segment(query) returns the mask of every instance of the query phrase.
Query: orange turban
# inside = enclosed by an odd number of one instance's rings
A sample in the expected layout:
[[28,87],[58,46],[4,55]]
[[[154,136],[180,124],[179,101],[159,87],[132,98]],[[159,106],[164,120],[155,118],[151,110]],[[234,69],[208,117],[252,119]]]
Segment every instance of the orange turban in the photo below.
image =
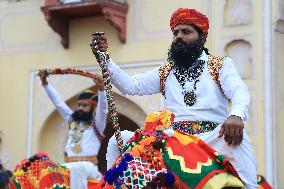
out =
[[203,14],[194,9],[183,8],[179,8],[172,14],[170,22],[170,26],[172,31],[176,26],[180,24],[193,25],[200,28],[204,33],[207,37],[209,26],[209,21],[206,15]]

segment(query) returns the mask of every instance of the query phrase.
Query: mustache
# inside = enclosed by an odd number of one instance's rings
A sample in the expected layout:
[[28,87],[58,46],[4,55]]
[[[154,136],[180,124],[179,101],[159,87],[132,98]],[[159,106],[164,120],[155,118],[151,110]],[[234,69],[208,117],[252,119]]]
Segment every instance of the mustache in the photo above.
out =
[[204,44],[201,38],[199,38],[194,41],[188,43],[182,39],[180,38],[173,42],[172,43],[168,52],[168,61],[173,62],[178,67],[182,67],[187,69],[195,64],[195,61],[199,58],[202,53]]
[[183,39],[179,38],[171,44],[176,45],[187,45],[187,44]]
[[172,46],[170,47],[175,48],[186,48],[188,45],[188,43],[187,43],[180,38],[178,39],[170,45]]

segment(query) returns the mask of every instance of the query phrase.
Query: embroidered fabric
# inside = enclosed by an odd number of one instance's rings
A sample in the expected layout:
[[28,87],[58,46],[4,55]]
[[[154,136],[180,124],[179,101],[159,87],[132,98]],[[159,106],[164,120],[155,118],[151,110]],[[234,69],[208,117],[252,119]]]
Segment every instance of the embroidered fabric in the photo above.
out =
[[[223,65],[225,57],[211,56],[210,54],[208,57],[208,70],[212,78],[220,89],[222,89],[221,86],[219,79],[219,72]],[[165,97],[165,83],[168,76],[170,72],[173,68],[174,66],[172,62],[167,62],[167,63],[163,65],[159,68],[160,84],[160,90],[163,96]]]
[[180,121],[178,122],[174,122],[172,126],[174,130],[176,130],[180,131],[184,133],[191,134],[198,134],[206,132],[213,131],[218,125],[218,123],[216,123],[208,121]]

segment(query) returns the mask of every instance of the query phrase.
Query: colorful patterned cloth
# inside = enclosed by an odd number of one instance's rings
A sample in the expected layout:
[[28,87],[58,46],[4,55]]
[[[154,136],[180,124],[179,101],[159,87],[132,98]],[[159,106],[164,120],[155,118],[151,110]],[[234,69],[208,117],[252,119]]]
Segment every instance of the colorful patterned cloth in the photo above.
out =
[[[104,179],[98,186],[98,188],[102,187],[113,188],[127,188],[132,189],[145,188],[169,188],[173,187],[180,188],[194,188],[198,189],[203,187],[212,177],[221,173],[225,173],[231,176],[232,182],[242,188],[243,186],[230,162],[200,139],[193,135],[173,130],[172,127],[174,116],[168,109],[163,111],[150,113],[146,119],[145,124],[145,128],[136,131],[134,137],[129,140],[121,155],[116,161],[111,169],[106,172]],[[224,176],[220,179],[225,179],[230,178]],[[222,183],[229,183],[227,182],[219,182]]]
[[28,159],[24,159],[21,163],[17,165],[9,184],[10,189],[47,189],[45,188],[54,189],[66,189],[70,188],[69,181],[69,170],[65,167],[64,167],[59,164],[52,162],[49,158],[46,153],[37,153],[37,154]]
[[181,121],[179,122],[174,122],[172,126],[174,130],[177,130],[184,133],[191,134],[197,134],[212,131],[220,124],[208,121]]

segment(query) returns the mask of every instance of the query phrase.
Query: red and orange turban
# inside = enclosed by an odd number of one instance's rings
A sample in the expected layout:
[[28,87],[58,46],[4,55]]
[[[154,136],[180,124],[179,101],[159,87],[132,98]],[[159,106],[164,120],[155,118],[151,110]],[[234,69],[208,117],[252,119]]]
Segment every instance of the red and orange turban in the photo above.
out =
[[170,22],[170,26],[172,31],[177,25],[184,24],[189,25],[193,25],[200,28],[204,33],[207,37],[209,26],[209,21],[206,15],[203,14],[194,9],[183,8],[179,8],[172,14]]

